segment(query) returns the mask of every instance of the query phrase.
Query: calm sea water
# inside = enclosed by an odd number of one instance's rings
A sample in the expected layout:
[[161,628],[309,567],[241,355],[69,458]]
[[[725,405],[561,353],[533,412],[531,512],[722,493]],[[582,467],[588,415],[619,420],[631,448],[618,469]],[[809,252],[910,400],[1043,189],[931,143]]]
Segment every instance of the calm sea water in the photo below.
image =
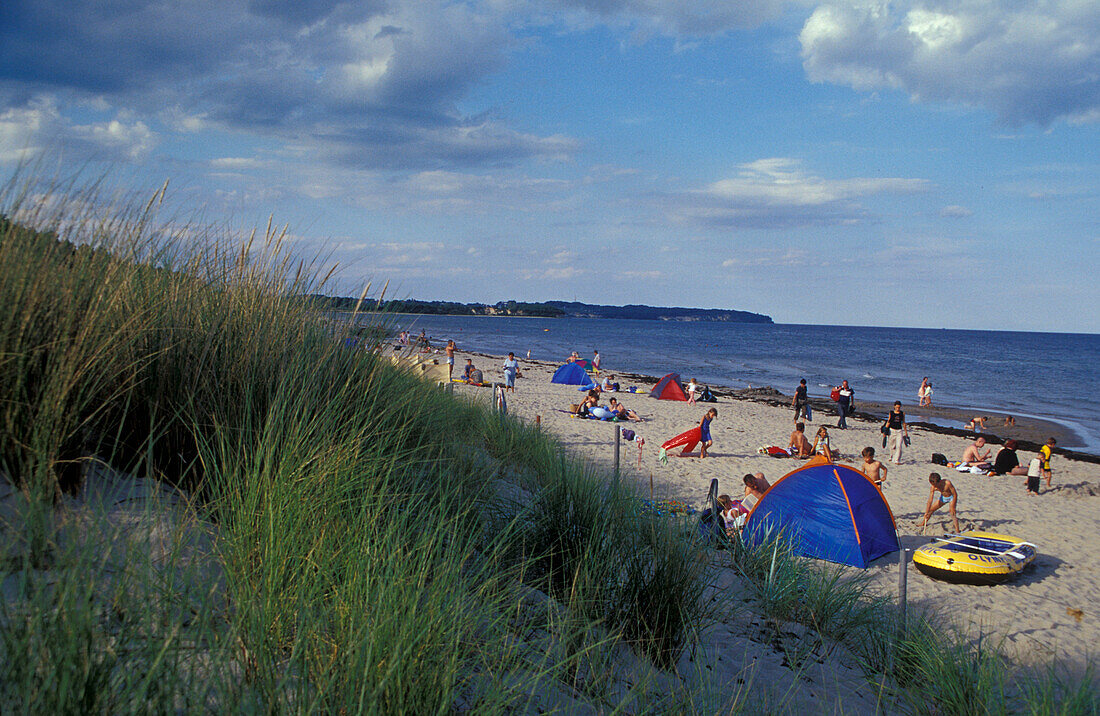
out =
[[587,359],[598,348],[605,369],[659,375],[673,371],[706,384],[741,387],[770,385],[790,395],[801,377],[806,377],[812,395],[827,396],[830,387],[848,378],[858,398],[887,401],[902,400],[911,415],[917,416],[916,393],[923,376],[931,378],[936,404],[966,408],[995,410],[1053,420],[1072,428],[1081,439],[1081,447],[1100,451],[1100,335],[835,326],[735,324],[588,319],[548,319],[458,316],[398,316],[396,324],[417,334],[423,328],[436,344],[452,337],[462,349],[497,354],[513,351],[522,360],[530,349],[532,359],[561,361],[574,349]]

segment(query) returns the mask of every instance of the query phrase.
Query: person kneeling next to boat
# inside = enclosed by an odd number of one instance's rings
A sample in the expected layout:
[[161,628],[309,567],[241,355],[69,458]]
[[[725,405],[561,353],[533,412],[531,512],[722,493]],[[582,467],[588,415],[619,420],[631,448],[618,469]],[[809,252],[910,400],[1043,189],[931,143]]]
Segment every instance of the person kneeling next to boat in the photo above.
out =
[[924,517],[917,523],[917,527],[924,528],[932,514],[943,506],[948,505],[955,532],[961,532],[956,512],[958,496],[957,491],[951,481],[943,478],[939,473],[932,472],[928,479],[931,486],[930,493]]

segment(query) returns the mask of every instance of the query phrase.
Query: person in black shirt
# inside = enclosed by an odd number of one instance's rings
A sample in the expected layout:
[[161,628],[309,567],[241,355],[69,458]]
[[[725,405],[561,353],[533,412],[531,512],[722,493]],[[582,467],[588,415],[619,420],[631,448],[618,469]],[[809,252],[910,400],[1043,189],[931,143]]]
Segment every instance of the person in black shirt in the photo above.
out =
[[889,414],[887,420],[887,427],[890,432],[890,438],[892,441],[892,455],[891,459],[894,464],[900,464],[904,439],[908,437],[907,426],[905,420],[905,416],[901,409],[901,401],[895,401],[893,409]]
[[996,455],[994,460],[993,469],[997,475],[1026,475],[1028,471],[1026,467],[1020,465],[1018,457],[1016,453],[1017,443],[1014,439],[1009,439]]
[[808,408],[807,383],[804,377],[800,382],[799,386],[796,388],[792,403],[794,407],[794,422],[799,422],[800,416],[804,415],[807,420],[811,420]]

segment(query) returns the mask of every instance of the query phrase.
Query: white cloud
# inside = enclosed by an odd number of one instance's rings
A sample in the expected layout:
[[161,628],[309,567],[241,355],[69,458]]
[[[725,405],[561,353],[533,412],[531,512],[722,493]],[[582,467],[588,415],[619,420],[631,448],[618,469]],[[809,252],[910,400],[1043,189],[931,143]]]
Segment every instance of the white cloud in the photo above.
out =
[[965,207],[957,205],[949,205],[942,208],[939,215],[946,218],[964,218],[972,216],[973,212],[969,209]]
[[21,106],[10,108],[0,114],[0,161],[9,162],[35,155],[47,150],[58,150],[77,161],[90,159],[106,161],[142,161],[158,143],[158,136],[141,120],[127,121],[117,118],[98,123],[78,124],[63,116],[55,99],[50,96],[37,96]]
[[800,37],[805,70],[810,80],[848,85],[861,91],[892,87],[907,92],[915,101],[945,101],[986,108],[1010,125],[1033,123],[1044,126],[1060,119],[1076,123],[1100,121],[1100,3],[1071,0],[1028,0],[1011,4],[970,0],[902,0],[898,2],[835,2],[819,6],[804,24]]
[[927,190],[928,182],[921,179],[899,178],[870,178],[826,179],[805,171],[798,160],[787,158],[768,158],[741,165],[736,176],[714,182],[699,190],[676,197],[671,213],[674,220],[721,226],[736,226],[752,228],[776,228],[807,225],[856,223],[864,218],[865,210],[857,203],[857,199],[880,193],[908,194]]

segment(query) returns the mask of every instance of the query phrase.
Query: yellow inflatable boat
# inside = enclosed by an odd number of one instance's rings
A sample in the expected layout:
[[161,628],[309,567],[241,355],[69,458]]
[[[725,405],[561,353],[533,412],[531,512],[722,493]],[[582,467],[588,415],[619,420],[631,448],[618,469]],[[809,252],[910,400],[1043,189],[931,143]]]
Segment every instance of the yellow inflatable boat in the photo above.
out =
[[956,583],[986,585],[1003,582],[1021,571],[1034,560],[1037,553],[1035,545],[1007,535],[976,531],[970,531],[960,534],[949,534],[921,547],[914,553],[913,560],[918,570],[930,577]]

